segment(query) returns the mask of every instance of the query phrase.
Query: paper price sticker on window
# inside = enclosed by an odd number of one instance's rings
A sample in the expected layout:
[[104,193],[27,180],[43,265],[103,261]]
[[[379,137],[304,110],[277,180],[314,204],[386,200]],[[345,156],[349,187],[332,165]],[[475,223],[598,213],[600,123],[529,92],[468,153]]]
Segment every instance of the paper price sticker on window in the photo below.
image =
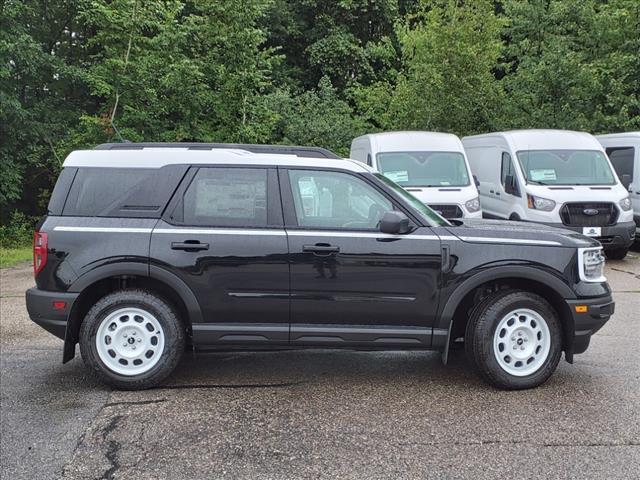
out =
[[407,171],[389,171],[384,173],[385,176],[394,182],[398,183],[401,182],[406,182],[409,180]]
[[553,169],[535,169],[530,171],[530,180],[535,181],[540,181],[555,180],[557,179],[556,175],[556,171]]

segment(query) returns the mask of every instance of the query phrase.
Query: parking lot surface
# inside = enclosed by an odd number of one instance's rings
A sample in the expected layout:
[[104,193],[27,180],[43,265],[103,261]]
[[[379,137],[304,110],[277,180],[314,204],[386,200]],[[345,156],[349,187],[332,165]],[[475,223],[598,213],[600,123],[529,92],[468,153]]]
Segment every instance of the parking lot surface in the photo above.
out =
[[562,361],[555,375],[539,389],[515,392],[498,391],[481,382],[461,352],[454,352],[446,368],[437,353],[318,351],[188,354],[162,388],[139,392],[111,391],[92,378],[78,357],[66,365],[61,364],[62,342],[29,321],[24,305],[24,290],[33,284],[29,265],[1,271],[0,342],[1,478],[135,479],[250,478],[512,478],[639,478],[640,470],[640,253],[634,252],[623,261],[608,262],[607,273],[616,301],[616,314],[592,340],[590,348],[571,365]]

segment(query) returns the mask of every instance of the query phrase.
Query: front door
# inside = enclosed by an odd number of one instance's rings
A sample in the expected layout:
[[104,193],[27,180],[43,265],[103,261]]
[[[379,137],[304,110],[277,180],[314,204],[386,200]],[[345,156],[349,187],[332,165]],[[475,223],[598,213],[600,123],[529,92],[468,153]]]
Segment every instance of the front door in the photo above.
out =
[[177,192],[166,214],[153,231],[150,252],[151,270],[164,269],[178,276],[195,295],[202,311],[202,322],[192,324],[194,344],[287,344],[289,331],[289,272],[287,239],[283,224],[276,170],[266,168],[202,167],[192,169]]
[[365,177],[346,171],[292,169],[279,171],[290,255],[291,287],[291,344],[388,346],[392,344],[421,347],[429,346],[438,303],[438,283],[441,265],[440,241],[430,228],[417,226],[414,232],[404,235],[390,235],[379,232],[378,223],[383,214],[398,207],[386,193]]

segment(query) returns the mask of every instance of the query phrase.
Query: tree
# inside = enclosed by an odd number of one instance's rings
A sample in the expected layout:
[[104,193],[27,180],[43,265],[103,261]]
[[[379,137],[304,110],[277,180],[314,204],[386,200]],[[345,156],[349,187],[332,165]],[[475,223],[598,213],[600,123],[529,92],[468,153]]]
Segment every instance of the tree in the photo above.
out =
[[529,2],[509,1],[505,3],[505,14],[509,21],[506,31],[508,44],[506,54],[510,67],[505,83],[511,102],[505,124],[510,127],[529,128],[534,127],[574,129],[595,132],[605,132],[634,129],[640,127],[640,17],[640,7],[635,0],[614,0],[607,3],[593,0],[537,0]]
[[382,120],[382,128],[395,128],[446,131],[464,134],[490,130],[495,126],[504,98],[501,84],[495,78],[494,74],[501,51],[501,42],[500,38],[502,22],[494,13],[493,4],[490,0],[478,0],[471,2],[455,0],[422,1],[416,14],[410,15],[397,26],[397,34],[402,50],[403,66],[394,90],[390,92],[381,85],[375,87],[380,96],[378,101],[388,105],[388,111]]

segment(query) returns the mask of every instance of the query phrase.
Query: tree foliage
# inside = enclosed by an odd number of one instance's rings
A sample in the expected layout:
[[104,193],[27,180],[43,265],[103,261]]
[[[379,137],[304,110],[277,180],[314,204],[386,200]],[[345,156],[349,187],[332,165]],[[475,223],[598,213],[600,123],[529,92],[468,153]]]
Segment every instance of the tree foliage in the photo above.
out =
[[14,208],[30,214],[41,214],[64,157],[72,150],[121,139],[155,141],[208,141],[309,144],[327,147],[346,155],[352,138],[365,132],[389,129],[447,130],[461,135],[506,128],[554,127],[600,132],[640,129],[640,4],[633,0],[273,0],[5,0],[0,7],[0,205],[4,222]]

